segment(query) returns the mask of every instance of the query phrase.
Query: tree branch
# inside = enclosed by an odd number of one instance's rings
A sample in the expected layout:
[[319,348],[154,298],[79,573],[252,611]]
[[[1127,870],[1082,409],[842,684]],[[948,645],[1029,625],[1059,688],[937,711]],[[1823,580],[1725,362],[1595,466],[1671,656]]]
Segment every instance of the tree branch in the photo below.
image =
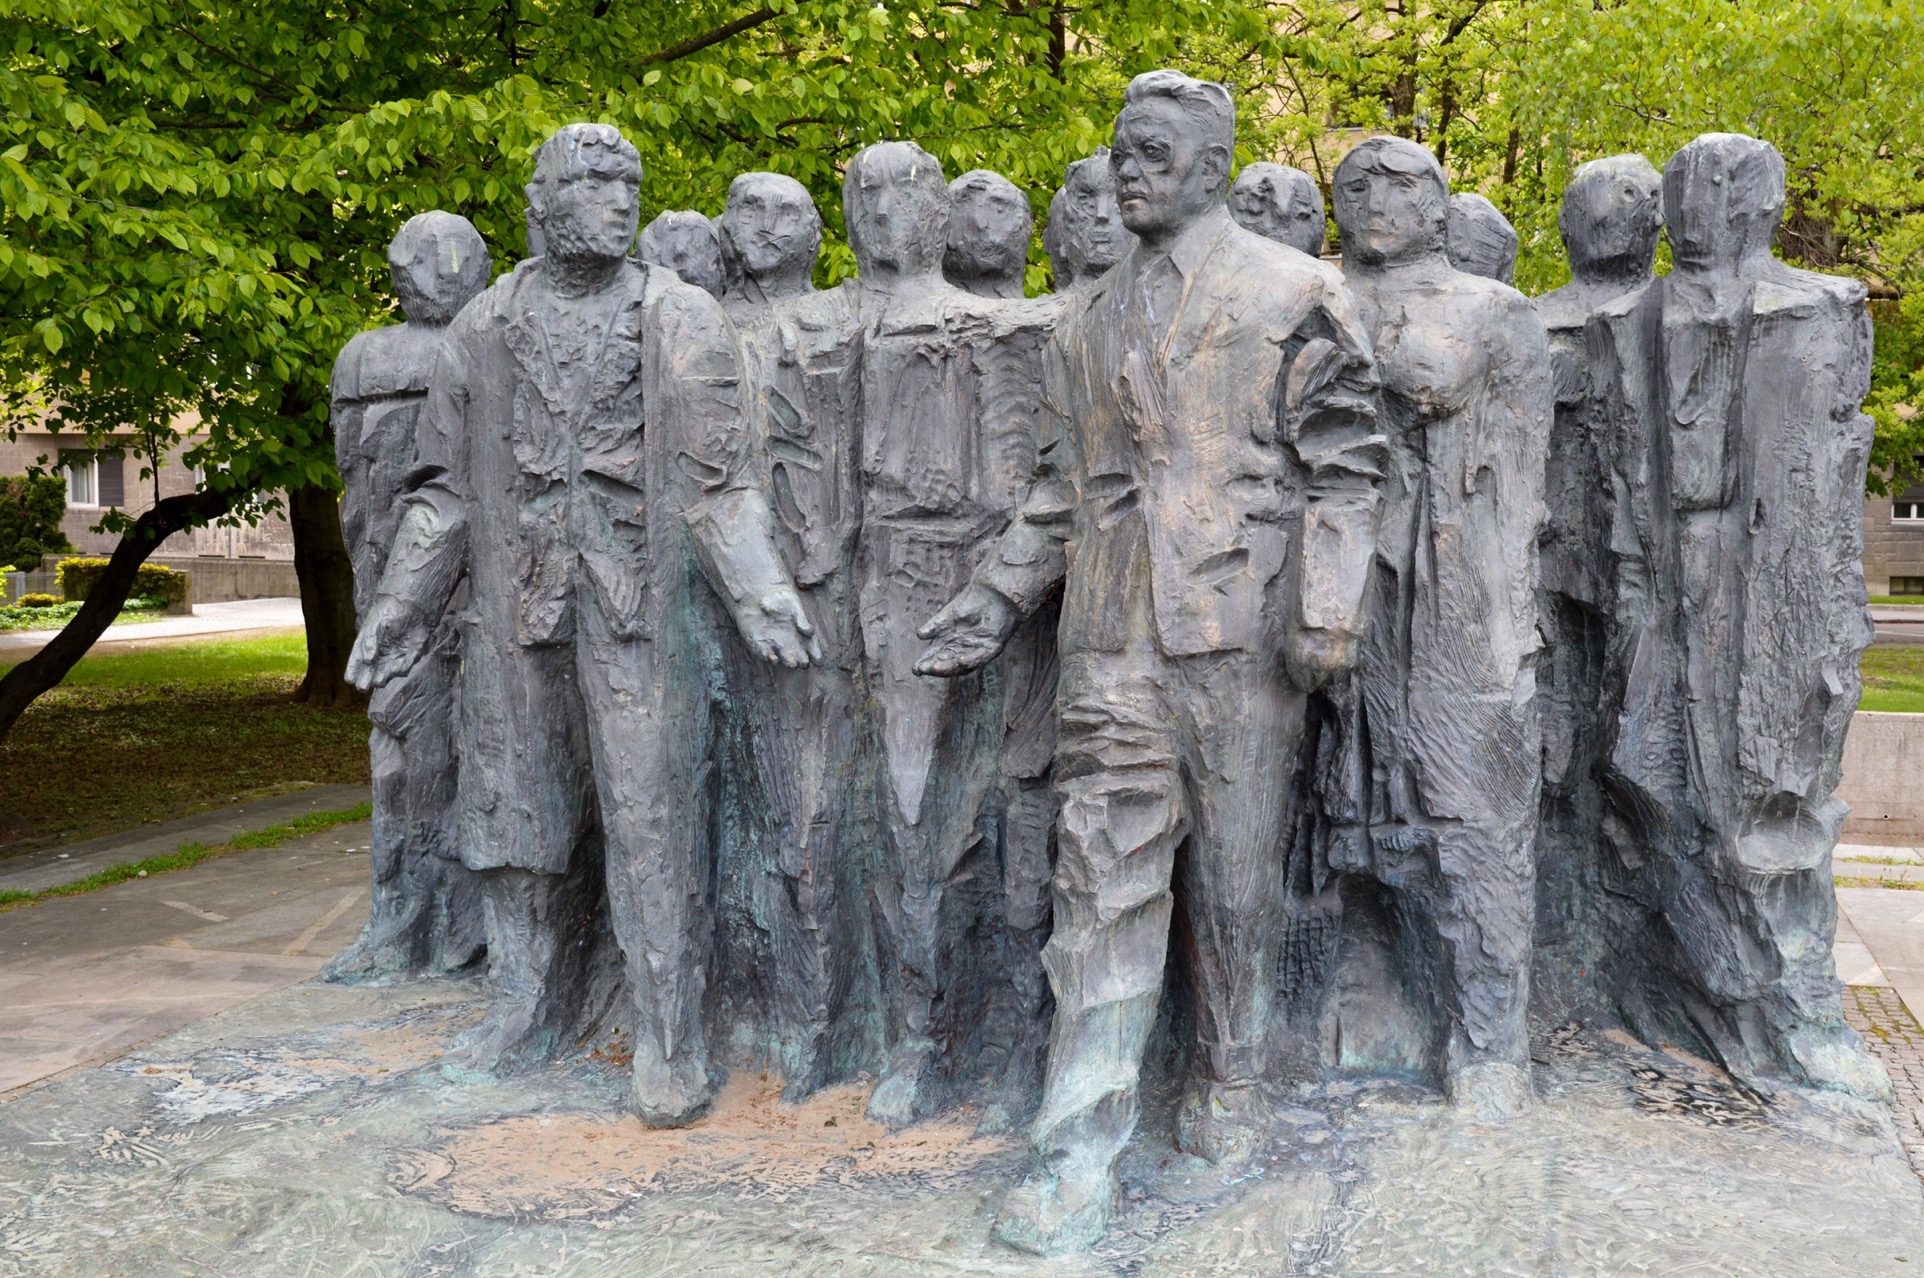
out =
[[184,528],[218,518],[247,497],[246,491],[200,491],[165,498],[140,516],[122,536],[105,569],[96,580],[79,612],[41,651],[16,666],[0,679],[0,742],[4,739],[20,716],[37,697],[58,684],[116,618],[131,592],[139,568],[167,536]]
[[743,16],[731,22],[643,57],[633,65],[646,66],[662,64],[686,57],[781,16],[776,10],[764,7]]

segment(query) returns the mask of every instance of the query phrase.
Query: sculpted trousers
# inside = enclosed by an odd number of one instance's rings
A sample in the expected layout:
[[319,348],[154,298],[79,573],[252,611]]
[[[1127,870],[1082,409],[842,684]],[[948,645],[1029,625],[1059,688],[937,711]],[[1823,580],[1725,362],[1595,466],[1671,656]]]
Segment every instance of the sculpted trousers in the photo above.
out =
[[1446,979],[1435,1000],[1448,1074],[1472,1063],[1495,1061],[1528,1067],[1525,1019],[1535,908],[1535,833],[1542,770],[1533,660],[1525,658],[1508,690],[1476,691],[1447,685],[1433,654],[1413,659],[1406,623],[1392,605],[1398,579],[1378,566],[1379,607],[1363,649],[1363,734],[1371,766],[1370,848],[1375,876],[1404,897]]
[[711,825],[713,752],[710,703],[692,660],[673,634],[642,640],[617,638],[588,591],[582,591],[576,661],[606,851],[605,872],[612,922],[635,1000],[635,1083],[644,1118],[657,1106],[669,1117],[706,1090],[708,1064],[702,1013],[710,957],[713,880]]
[[[636,1004],[635,1060],[637,1092],[646,1118],[655,1095],[668,1097],[663,1113],[679,1112],[672,1099],[705,1091],[707,1064],[701,1017],[711,931],[711,706],[688,644],[677,634],[641,639],[619,637],[590,588],[578,589],[573,644],[505,647],[495,634],[471,633],[470,655],[493,646],[486,662],[470,661],[466,684],[476,767],[463,760],[465,858],[479,870],[514,869],[520,897],[503,886],[492,906],[490,941],[497,983],[526,1002],[546,1003],[561,992],[552,988],[581,937],[579,918],[555,905],[572,851],[600,825],[609,908]],[[591,778],[592,800],[584,804],[581,791]]]
[[858,687],[844,621],[827,591],[816,591],[808,599],[829,660],[795,671],[757,660],[748,670],[748,687],[756,694],[753,757],[772,830],[777,877],[770,911],[772,1011],[779,1055],[789,1095],[802,1096],[822,1084],[831,1065],[829,1032],[847,992],[851,971],[841,957],[850,952],[839,891],[847,851],[859,846],[854,838],[861,766]]
[[1056,1003],[1044,1098],[1032,1133],[1036,1152],[1046,1168],[1109,1175],[1136,1123],[1140,1064],[1156,1010],[1174,920],[1196,981],[1198,1070],[1205,1085],[1256,1083],[1273,994],[1278,913],[1284,874],[1280,843],[1283,810],[1303,731],[1305,697],[1287,684],[1272,656],[1238,652],[1171,658],[1155,649],[1145,608],[1127,652],[1066,654],[1062,660],[1056,790],[1059,807],[1053,931],[1043,956]]

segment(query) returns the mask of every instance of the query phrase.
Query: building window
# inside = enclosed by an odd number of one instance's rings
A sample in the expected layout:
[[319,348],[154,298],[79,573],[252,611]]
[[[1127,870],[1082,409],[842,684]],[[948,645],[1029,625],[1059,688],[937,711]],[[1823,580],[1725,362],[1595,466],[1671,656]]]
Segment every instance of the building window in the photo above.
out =
[[1892,514],[1893,522],[1924,522],[1924,501],[1893,501]]
[[69,506],[82,507],[97,507],[99,503],[99,472],[98,461],[93,455],[69,451],[62,457],[67,479],[67,502]]
[[125,502],[125,485],[123,459],[111,456],[102,457],[79,450],[64,450],[62,455],[68,490],[67,500],[70,507],[121,507]]

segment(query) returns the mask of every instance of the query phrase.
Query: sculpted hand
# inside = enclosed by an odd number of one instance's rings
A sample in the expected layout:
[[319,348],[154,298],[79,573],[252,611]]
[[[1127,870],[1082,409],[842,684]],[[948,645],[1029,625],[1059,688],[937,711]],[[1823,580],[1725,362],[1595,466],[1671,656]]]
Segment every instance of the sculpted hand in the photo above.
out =
[[1313,629],[1299,626],[1289,638],[1286,657],[1291,673],[1298,685],[1306,691],[1314,689],[1354,667],[1358,660],[1359,638],[1350,628],[1329,628]]
[[1019,620],[1013,605],[990,589],[971,583],[917,631],[918,637],[932,642],[913,667],[918,675],[957,676],[983,666],[1000,652]]
[[742,634],[749,647],[762,659],[780,663],[789,668],[800,668],[823,659],[822,651],[801,599],[794,589],[780,586],[745,606],[740,621]]
[[373,691],[412,669],[427,645],[428,639],[426,628],[405,605],[388,596],[377,599],[359,630],[344,675],[350,684],[364,691]]

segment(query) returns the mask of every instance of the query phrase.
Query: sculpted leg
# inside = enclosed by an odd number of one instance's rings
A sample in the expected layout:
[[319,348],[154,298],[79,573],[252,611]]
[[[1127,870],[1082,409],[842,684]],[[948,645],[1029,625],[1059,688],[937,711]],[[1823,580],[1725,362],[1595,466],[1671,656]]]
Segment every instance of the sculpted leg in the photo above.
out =
[[926,1109],[935,1053],[935,1016],[951,974],[943,969],[943,946],[953,918],[948,888],[962,863],[983,839],[977,824],[991,788],[1000,731],[976,679],[953,681],[931,679],[883,666],[874,686],[882,717],[884,753],[881,810],[885,867],[877,882],[877,917],[886,932],[884,978],[892,1008],[890,1059],[868,1108],[869,1117],[895,1125],[913,1121]]
[[414,831],[408,791],[414,778],[408,765],[405,744],[377,725],[370,732],[373,809],[370,837],[371,896],[368,922],[356,942],[330,962],[324,972],[324,979],[341,982],[358,982],[409,973],[419,964],[418,917],[433,905],[432,899],[418,896],[407,868],[407,843]]
[[1303,732],[1305,699],[1266,669],[1267,662],[1241,656],[1192,658],[1185,663],[1185,710],[1191,722],[1195,828],[1177,864],[1178,889],[1198,982],[1198,1048],[1193,1076],[1179,1111],[1176,1144],[1185,1151],[1216,1164],[1239,1162],[1250,1154],[1266,1132],[1266,1110],[1261,1097],[1262,1057],[1274,991],[1285,862],[1280,847],[1284,805]]
[[1527,1110],[1532,1098],[1526,1017],[1534,888],[1534,848],[1531,828],[1526,825],[1491,831],[1464,824],[1442,828],[1436,834],[1440,889],[1434,898],[1434,925],[1441,938],[1447,967],[1449,1028],[1444,1050],[1445,1082],[1455,1104],[1493,1118]]
[[636,1003],[633,1086],[638,1113],[650,1126],[681,1126],[702,1116],[713,1096],[702,1008],[708,974],[712,881],[709,792],[711,783],[709,716],[701,692],[665,651],[670,640],[614,640],[595,608],[582,607],[582,679],[599,804],[607,847],[606,878],[611,916]]
[[781,885],[774,924],[773,1007],[787,1097],[801,1098],[823,1085],[830,1065],[828,1035],[848,974],[838,968],[843,943],[837,887],[855,793],[852,783],[856,760],[856,696],[851,674],[831,666],[771,672],[777,686],[774,712],[759,734],[758,755],[777,825],[776,855]]
[[1031,1133],[1036,1169],[1002,1204],[996,1235],[1018,1249],[1044,1254],[1084,1247],[1103,1233],[1115,1205],[1117,1162],[1136,1124],[1141,1059],[1158,1005],[1173,907],[1171,884],[1175,852],[1188,827],[1169,726],[1144,657],[1099,654],[1064,663],[1062,738],[1057,762],[1059,814],[1053,933],[1042,954],[1056,1002],[1042,1106]]
[[488,939],[492,999],[485,1022],[456,1042],[443,1060],[443,1072],[464,1082],[536,1064],[550,1056],[558,1032],[555,997],[567,961],[563,933],[574,921],[564,904],[564,876],[503,867],[480,872]]

